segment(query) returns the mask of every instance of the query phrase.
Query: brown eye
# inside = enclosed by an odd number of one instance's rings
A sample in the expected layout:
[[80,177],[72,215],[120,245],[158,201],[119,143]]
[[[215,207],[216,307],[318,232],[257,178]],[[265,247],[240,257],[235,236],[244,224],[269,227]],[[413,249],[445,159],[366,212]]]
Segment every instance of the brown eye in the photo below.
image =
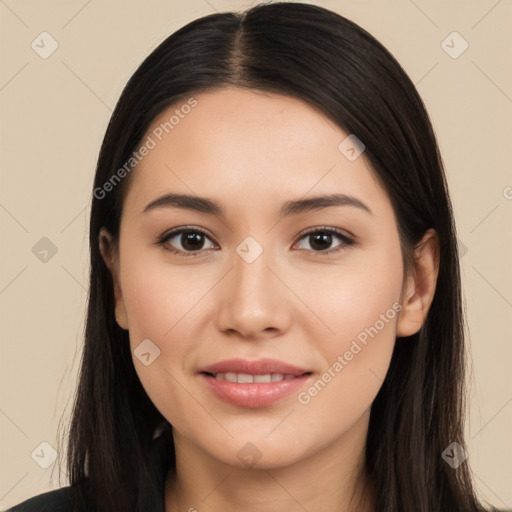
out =
[[[156,243],[162,246],[167,250],[176,254],[186,256],[199,256],[204,250],[216,248],[207,234],[200,229],[183,227],[169,232],[163,235]],[[306,250],[319,255],[325,255],[342,250],[355,243],[355,241],[338,230],[334,228],[325,227],[323,228],[315,228],[302,235],[300,239],[308,242]],[[342,241],[331,248],[336,239]],[[210,247],[205,247],[205,243],[210,243]]]
[[[341,250],[349,246],[355,244],[353,240],[334,228],[329,228],[325,227],[320,229],[317,228],[308,232],[301,237],[301,240],[304,239],[308,242],[309,247],[305,249],[322,254],[327,254]],[[342,242],[335,245],[333,249],[329,249],[336,238]]]
[[212,243],[212,247],[204,247],[205,243],[211,239],[202,231],[197,229],[187,228],[180,228],[164,235],[157,243],[161,245],[172,252],[187,256],[193,256],[205,249],[210,249],[215,247]]

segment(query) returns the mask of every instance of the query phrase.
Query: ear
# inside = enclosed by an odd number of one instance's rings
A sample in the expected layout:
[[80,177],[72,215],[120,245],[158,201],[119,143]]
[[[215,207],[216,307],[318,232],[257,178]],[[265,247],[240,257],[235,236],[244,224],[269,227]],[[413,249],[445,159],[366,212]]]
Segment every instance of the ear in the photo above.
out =
[[432,229],[428,229],[420,242],[416,245],[414,257],[415,262],[413,271],[406,278],[400,301],[402,306],[397,324],[397,337],[404,337],[412,335],[419,331],[425,320],[434,296],[438,276],[440,248],[437,233]]
[[110,234],[105,228],[101,228],[98,240],[101,254],[104,261],[111,273],[114,286],[115,306],[115,312],[116,320],[119,326],[127,331],[128,328],[128,320],[127,316],[119,278],[119,258],[118,249],[113,242],[112,236]]

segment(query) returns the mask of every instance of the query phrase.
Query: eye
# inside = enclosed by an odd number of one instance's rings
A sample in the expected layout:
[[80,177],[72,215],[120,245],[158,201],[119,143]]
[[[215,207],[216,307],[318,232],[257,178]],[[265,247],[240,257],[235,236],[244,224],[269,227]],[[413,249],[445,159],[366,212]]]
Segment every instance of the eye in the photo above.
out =
[[[309,247],[305,249],[312,251],[320,256],[340,251],[350,246],[355,244],[355,240],[349,237],[337,229],[329,227],[324,227],[320,228],[314,228],[306,232],[299,240],[306,239],[308,242]],[[333,242],[333,238],[338,238],[343,243],[336,245],[334,249],[326,250]]]
[[[157,242],[157,245],[161,245],[167,250],[185,256],[197,256],[193,253],[199,253],[204,247],[205,240],[211,240],[206,234],[205,232],[197,228],[191,228],[183,227],[164,234]],[[181,244],[182,248],[174,249],[173,244]],[[177,240],[173,243],[171,243],[173,239]],[[213,247],[209,247],[210,250]]]
[[[198,228],[182,227],[163,234],[155,243],[161,246],[173,253],[185,256],[199,256],[204,249],[213,249],[217,247],[213,244],[209,247],[204,247],[205,241],[211,241],[210,237],[202,230]],[[326,227],[320,228],[313,228],[302,235],[299,241],[304,239],[308,241],[308,246],[306,250],[311,251],[317,255],[321,256],[340,251],[350,246],[355,244],[355,240],[349,237],[336,228]],[[331,246],[335,237],[342,241],[334,249],[326,250]],[[178,243],[181,247],[175,248]]]

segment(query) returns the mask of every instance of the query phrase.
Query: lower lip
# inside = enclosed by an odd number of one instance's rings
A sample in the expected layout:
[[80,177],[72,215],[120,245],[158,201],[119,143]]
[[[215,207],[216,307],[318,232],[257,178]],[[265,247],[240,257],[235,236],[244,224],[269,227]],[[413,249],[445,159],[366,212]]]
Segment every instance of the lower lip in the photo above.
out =
[[312,375],[308,374],[291,379],[267,383],[237,383],[224,380],[219,380],[208,374],[199,374],[211,391],[224,401],[239,407],[254,408],[263,407],[274,403],[298,391]]

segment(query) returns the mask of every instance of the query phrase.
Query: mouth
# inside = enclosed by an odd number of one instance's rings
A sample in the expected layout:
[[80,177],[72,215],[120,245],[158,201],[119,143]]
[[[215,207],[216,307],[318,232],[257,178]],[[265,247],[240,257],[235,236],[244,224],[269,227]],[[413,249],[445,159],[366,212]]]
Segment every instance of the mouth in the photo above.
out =
[[[239,358],[224,360],[198,369],[202,373],[207,373],[215,376],[220,375],[227,376],[233,382],[233,373],[237,376],[242,376],[242,380],[246,376],[257,376],[270,375],[272,382],[272,375],[282,375],[284,379],[286,376],[297,377],[309,372],[309,369],[300,367],[284,361],[268,358],[262,358],[255,360],[251,360]],[[283,380],[278,377],[274,377],[278,380]]]
[[258,408],[267,406],[282,400],[294,393],[298,393],[300,389],[312,378],[315,372],[280,361],[271,359],[261,359],[254,361],[239,359],[233,359],[220,362],[201,369],[198,374],[208,390],[223,401],[238,407],[251,408]]
[[305,372],[298,375],[278,373],[256,374],[238,373],[232,372],[218,373],[200,372],[203,374],[218,380],[241,384],[265,383],[278,382],[285,380],[290,380],[300,378],[307,375],[311,375],[313,372]]

